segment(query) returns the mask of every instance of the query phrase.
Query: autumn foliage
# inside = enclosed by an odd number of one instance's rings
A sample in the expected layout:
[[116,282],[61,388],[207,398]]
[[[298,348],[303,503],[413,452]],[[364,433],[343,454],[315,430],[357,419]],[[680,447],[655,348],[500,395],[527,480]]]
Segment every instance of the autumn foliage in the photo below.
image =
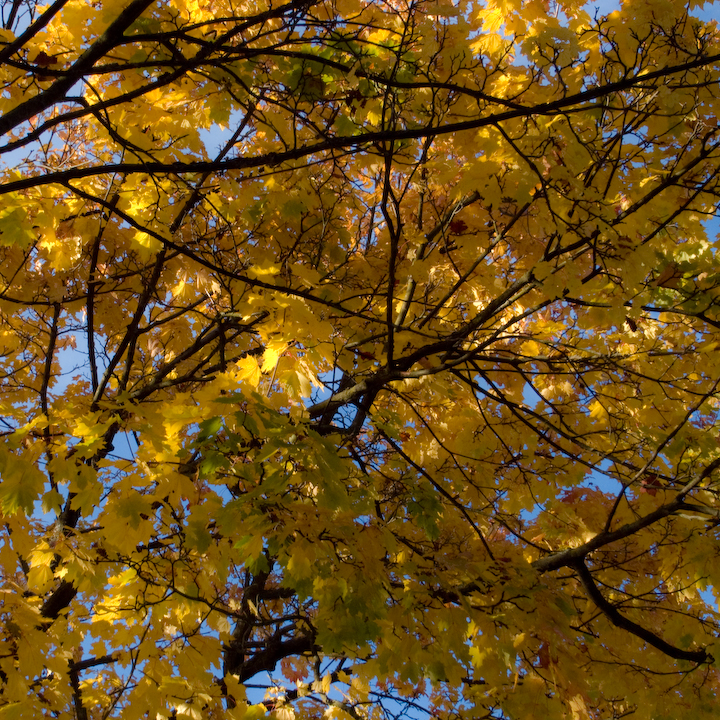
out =
[[600,11],[575,0],[289,0],[53,0],[5,0],[0,11],[0,533],[0,718],[237,720],[241,718],[640,719],[715,718],[720,680],[720,417],[720,246],[714,222],[720,200],[720,32],[681,0],[631,0]]

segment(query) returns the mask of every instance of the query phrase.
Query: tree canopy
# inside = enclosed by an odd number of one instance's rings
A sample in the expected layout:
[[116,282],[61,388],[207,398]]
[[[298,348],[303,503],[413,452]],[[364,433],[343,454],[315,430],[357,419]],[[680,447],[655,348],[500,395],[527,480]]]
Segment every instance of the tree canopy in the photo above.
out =
[[0,11],[0,411],[0,718],[107,719],[374,718],[715,718],[720,675],[720,417],[720,243],[713,227],[720,201],[720,36],[716,22],[700,21],[694,0],[632,0],[601,10],[574,0],[59,0],[5,0]]

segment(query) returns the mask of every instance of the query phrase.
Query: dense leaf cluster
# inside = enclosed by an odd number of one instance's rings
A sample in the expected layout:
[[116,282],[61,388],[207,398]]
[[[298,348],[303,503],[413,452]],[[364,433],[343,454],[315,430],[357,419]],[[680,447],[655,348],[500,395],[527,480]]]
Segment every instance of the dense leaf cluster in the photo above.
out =
[[129,0],[7,0],[0,9],[0,526],[0,718],[359,718],[641,718],[714,717],[718,689],[720,554],[719,395],[720,291],[715,220],[720,202],[720,36],[716,23],[700,21],[682,0],[639,0],[594,13],[576,0],[290,0]]

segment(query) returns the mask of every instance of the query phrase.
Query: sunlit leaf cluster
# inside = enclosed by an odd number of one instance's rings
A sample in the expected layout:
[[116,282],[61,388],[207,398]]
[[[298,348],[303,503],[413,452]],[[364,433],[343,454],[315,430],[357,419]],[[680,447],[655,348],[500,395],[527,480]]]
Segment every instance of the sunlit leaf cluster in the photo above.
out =
[[295,0],[277,5],[260,0],[3,0],[0,17],[0,718],[241,720],[312,718],[477,720],[715,717],[719,682],[720,504],[720,279],[717,217],[720,205],[720,30],[693,2],[646,0],[594,7],[572,0]]

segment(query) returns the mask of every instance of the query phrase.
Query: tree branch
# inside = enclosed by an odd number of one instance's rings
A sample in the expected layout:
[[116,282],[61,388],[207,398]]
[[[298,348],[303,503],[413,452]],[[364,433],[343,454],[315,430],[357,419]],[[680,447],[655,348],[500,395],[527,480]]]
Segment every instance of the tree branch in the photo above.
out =
[[623,616],[602,594],[596,584],[587,566],[581,561],[576,561],[572,566],[576,571],[586,591],[595,604],[616,627],[626,630],[668,656],[678,660],[684,660],[700,664],[713,662],[714,658],[708,654],[704,648],[696,651],[683,650],[668,643],[654,633]]
[[[219,163],[208,161],[176,162],[110,163],[100,166],[79,167],[16,180],[0,186],[0,194],[51,184],[66,184],[73,180],[113,173],[130,174],[180,175],[248,169],[264,166],[276,167],[284,163],[300,159],[329,150],[348,150],[385,143],[391,140],[421,139],[454,134],[462,131],[479,129],[514,119],[536,115],[552,115],[573,109],[577,106],[587,103],[586,108],[591,109],[590,102],[642,84],[651,80],[702,67],[708,67],[720,61],[720,53],[620,81],[603,85],[549,102],[482,116],[475,119],[444,125],[425,125],[420,127],[370,132],[349,136],[334,136],[315,143],[280,152],[270,152],[258,156],[233,158]],[[2,130],[7,124],[0,121],[0,131],[6,132],[14,126]],[[618,220],[628,215],[626,210]]]
[[[47,89],[4,114],[0,119],[0,137],[54,104],[63,100],[70,89],[99,59],[117,45],[118,41],[132,24],[156,0],[132,0],[120,13],[104,32],[76,61],[68,70],[66,76],[56,81]],[[53,7],[54,13],[60,9]]]

